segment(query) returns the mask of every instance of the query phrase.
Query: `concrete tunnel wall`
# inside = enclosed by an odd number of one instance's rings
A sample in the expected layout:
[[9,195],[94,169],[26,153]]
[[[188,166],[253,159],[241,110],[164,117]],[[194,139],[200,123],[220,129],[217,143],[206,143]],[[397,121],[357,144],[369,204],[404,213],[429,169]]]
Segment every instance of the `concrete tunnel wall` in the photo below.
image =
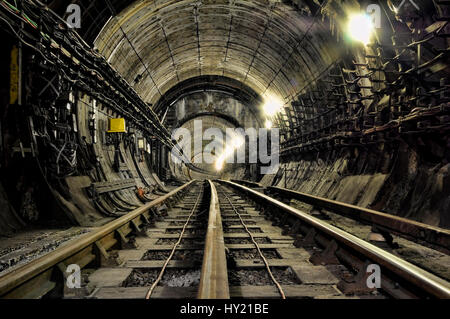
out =
[[[444,124],[438,125],[438,118],[414,120],[415,116],[440,114],[438,108],[448,108],[448,92],[438,91],[448,87],[448,65],[433,49],[423,48],[423,87],[412,79],[403,79],[397,74],[414,67],[415,54],[408,51],[401,62],[383,65],[400,53],[396,48],[363,47],[350,43],[344,36],[344,19],[346,11],[363,9],[357,1],[331,1],[320,9],[314,1],[154,1],[133,1],[106,23],[94,42],[95,47],[162,119],[168,110],[164,125],[173,129],[182,118],[208,109],[210,100],[214,111],[227,115],[245,127],[264,123],[260,102],[273,96],[284,104],[284,109],[271,119],[282,132],[281,167],[277,174],[253,179],[265,185],[275,185],[380,210],[443,227],[450,227],[450,138]],[[114,147],[106,144],[107,118],[119,116],[100,104],[96,118],[92,119],[93,98],[77,91],[78,137],[87,142],[80,151],[97,160],[94,166],[79,161],[80,174],[66,178],[62,185],[53,185],[53,193],[72,222],[83,225],[99,225],[142,204],[134,192],[135,187],[148,187],[155,197],[167,189],[160,179],[175,178],[181,180],[206,177],[170,164],[171,174],[157,176],[167,165],[160,161],[165,155],[156,141],[148,141],[152,152],[136,152],[137,140],[143,133],[136,129],[133,140],[122,141],[120,145],[121,167],[117,173],[114,168]],[[400,33],[409,35],[397,41],[403,46],[420,39],[419,35],[435,35],[429,42],[432,48],[445,49],[449,43],[448,39],[436,36],[439,17],[449,15],[440,8],[433,8],[434,15],[419,16],[414,23],[406,22],[410,12],[388,13],[389,21]],[[213,80],[203,93],[191,93],[184,82],[209,75],[234,80],[233,89],[237,92],[250,88],[259,98],[246,105],[239,98],[207,92],[218,83]],[[102,195],[94,200],[85,192],[93,183],[132,180],[133,187]],[[0,232],[20,227],[20,217],[7,207],[0,217]],[[187,96],[173,105],[167,102],[167,93],[177,86],[186,89]],[[222,177],[231,178],[252,178],[248,168],[242,167]],[[392,43],[393,30],[385,30],[376,34],[377,39]],[[399,135],[383,131],[399,126]],[[413,118],[413,124],[402,124],[405,118]],[[430,6],[430,2],[417,0],[420,6]],[[398,87],[392,90],[387,83],[398,83]],[[95,122],[98,130],[91,132]],[[94,134],[99,142],[92,143]]]
[[[134,81],[137,73],[143,76],[135,87],[149,103],[157,103],[168,89],[188,78],[203,75],[224,75],[242,82],[264,97],[274,95],[288,104],[275,121],[284,132],[282,143],[299,133],[309,132],[317,128],[301,127],[298,118],[313,119],[323,111],[321,103],[313,103],[311,109],[301,109],[302,114],[298,115],[296,107],[288,105],[295,102],[299,91],[306,96],[315,90],[327,90],[320,81],[314,80],[331,66],[339,72],[358,63],[376,67],[360,47],[350,46],[343,50],[348,44],[341,37],[342,23],[335,13],[360,7],[356,1],[325,6],[321,13],[329,18],[331,24],[315,23],[307,5],[299,2],[292,6],[278,2],[256,1],[233,1],[169,2],[137,1],[107,23],[97,39],[96,46],[129,81]],[[263,177],[262,184],[277,185],[380,210],[444,227],[449,227],[450,197],[448,155],[448,135],[441,137],[433,135],[420,142],[414,137],[401,137],[393,143],[363,144],[331,150],[311,150],[300,154],[283,156],[285,163],[276,175]],[[364,115],[385,110],[387,95],[377,100],[361,100]],[[151,72],[146,72],[129,43],[124,38],[125,33]],[[362,113],[352,105],[347,105],[344,114],[349,117]],[[383,85],[363,78],[360,85],[383,89]],[[388,74],[375,71],[377,78],[388,80]],[[335,123],[331,116],[321,119],[325,125]],[[433,24],[431,17],[423,17],[422,25]],[[340,56],[345,56],[342,63],[335,68],[334,61]],[[362,75],[369,73],[362,65],[355,68]],[[360,92],[363,97],[373,94],[363,87]],[[378,54],[368,46],[366,54]],[[309,81],[313,81],[313,85],[302,91]],[[408,31],[403,23],[395,26]],[[283,181],[286,167],[287,182]],[[388,35],[379,33],[380,39]]]

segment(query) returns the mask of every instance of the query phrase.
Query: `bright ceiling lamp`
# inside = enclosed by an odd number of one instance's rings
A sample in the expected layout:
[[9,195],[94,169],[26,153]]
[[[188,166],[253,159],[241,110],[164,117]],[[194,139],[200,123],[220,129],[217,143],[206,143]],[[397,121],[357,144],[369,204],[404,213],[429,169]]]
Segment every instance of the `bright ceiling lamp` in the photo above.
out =
[[283,102],[277,98],[275,97],[268,97],[266,100],[264,105],[263,108],[265,115],[269,116],[273,116],[279,112],[280,112],[283,106]]
[[371,17],[366,14],[358,13],[359,14],[354,14],[350,16],[349,21],[347,27],[347,31],[350,37],[354,40],[362,43],[366,45],[369,43],[374,29],[374,26]]
[[272,120],[271,122],[268,118],[265,122],[265,128],[267,129],[271,129],[273,126]]

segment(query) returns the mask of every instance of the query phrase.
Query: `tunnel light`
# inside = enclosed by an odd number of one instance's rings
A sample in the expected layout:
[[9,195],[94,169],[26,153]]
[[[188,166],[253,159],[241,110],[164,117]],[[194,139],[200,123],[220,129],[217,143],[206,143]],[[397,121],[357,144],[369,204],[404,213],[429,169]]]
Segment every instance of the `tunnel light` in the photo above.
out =
[[215,163],[215,168],[217,172],[218,170],[218,172],[222,170],[223,169],[224,161],[224,160],[220,158],[218,159],[217,159]]
[[366,14],[358,13],[360,14],[354,14],[350,16],[347,28],[347,31],[349,35],[353,40],[358,41],[366,45],[370,42],[370,40],[374,27],[371,17]]
[[265,127],[266,129],[270,129],[274,126],[273,125],[272,121],[271,121],[267,119],[265,122]]
[[223,168],[225,161],[226,157],[226,153],[224,153],[218,157],[215,163],[215,167],[216,171],[220,172]]
[[223,152],[223,156],[225,159],[232,155],[235,149],[235,148],[230,145],[228,145],[225,149],[224,154]]
[[234,154],[235,150],[239,148],[243,145],[245,141],[244,140],[241,136],[237,135],[232,139],[232,142],[228,145],[225,148],[221,155],[216,159],[215,164],[215,168],[218,172],[222,170],[224,166],[225,160],[227,159]]
[[233,137],[232,142],[233,147],[237,149],[241,147],[242,145],[243,147],[244,142],[245,142],[243,138],[241,136],[237,135]]
[[273,116],[277,113],[280,112],[283,106],[283,102],[277,98],[275,97],[269,97],[265,102],[265,103],[263,107],[264,113],[268,116]]

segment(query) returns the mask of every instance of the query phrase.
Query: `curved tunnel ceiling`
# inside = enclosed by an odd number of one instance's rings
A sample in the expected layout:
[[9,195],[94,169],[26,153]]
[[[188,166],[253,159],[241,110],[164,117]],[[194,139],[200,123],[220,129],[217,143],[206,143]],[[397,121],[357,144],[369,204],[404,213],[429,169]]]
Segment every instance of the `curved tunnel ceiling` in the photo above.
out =
[[330,43],[331,34],[328,26],[323,23],[313,23],[314,18],[288,5],[275,1],[136,1],[116,16],[111,18],[95,41],[95,46],[148,103],[156,104],[168,90],[187,79],[208,75],[222,76],[234,79],[250,87],[262,97],[274,96],[287,104],[311,80],[315,78],[337,59],[338,54]]
[[238,81],[227,77],[221,76],[210,75],[208,76],[203,76],[193,77],[177,84],[165,93],[159,100],[157,104],[153,106],[154,111],[158,113],[164,112],[167,105],[172,105],[185,96],[186,96],[195,92],[206,91],[212,91],[221,92],[230,96],[238,100],[249,107],[253,107],[262,103],[263,103],[262,98],[254,91],[249,87]]

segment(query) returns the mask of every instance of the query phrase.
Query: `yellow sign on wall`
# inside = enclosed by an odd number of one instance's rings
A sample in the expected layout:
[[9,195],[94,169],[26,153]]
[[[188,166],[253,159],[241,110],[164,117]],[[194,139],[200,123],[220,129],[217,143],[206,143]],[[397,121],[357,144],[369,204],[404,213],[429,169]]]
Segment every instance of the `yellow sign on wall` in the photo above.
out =
[[110,118],[109,121],[109,128],[108,133],[124,133],[126,132],[125,125],[125,119],[123,118]]
[[15,45],[11,51],[10,76],[10,104],[14,104],[17,102],[18,98],[19,73],[18,56],[18,49]]

